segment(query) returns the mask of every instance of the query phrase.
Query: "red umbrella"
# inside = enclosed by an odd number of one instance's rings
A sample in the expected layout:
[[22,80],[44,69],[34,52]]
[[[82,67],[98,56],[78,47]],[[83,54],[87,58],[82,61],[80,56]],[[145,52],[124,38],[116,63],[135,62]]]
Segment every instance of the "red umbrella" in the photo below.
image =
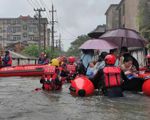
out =
[[137,31],[130,29],[124,28],[121,28],[117,29],[113,29],[106,32],[101,36],[99,37],[102,39],[106,39],[104,40],[110,41],[121,47],[123,46],[130,47],[144,47],[146,45],[147,41],[141,36],[140,35]]
[[111,49],[118,48],[118,46],[111,42],[103,40],[104,39],[92,39],[90,40],[89,40],[83,43],[79,48],[80,49]]

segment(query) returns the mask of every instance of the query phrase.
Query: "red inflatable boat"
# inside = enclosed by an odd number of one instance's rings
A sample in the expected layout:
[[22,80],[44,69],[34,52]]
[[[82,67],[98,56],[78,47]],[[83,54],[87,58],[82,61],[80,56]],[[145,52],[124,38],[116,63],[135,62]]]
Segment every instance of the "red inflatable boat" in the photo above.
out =
[[43,74],[44,70],[44,68],[48,66],[49,65],[23,65],[21,66],[16,66],[6,67],[0,68],[0,77],[4,77],[17,76],[41,76]]

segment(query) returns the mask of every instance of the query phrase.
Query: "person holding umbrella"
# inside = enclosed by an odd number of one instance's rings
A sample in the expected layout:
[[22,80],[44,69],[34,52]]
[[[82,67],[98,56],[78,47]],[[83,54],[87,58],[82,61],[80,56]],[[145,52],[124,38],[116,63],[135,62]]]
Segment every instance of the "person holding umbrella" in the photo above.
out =
[[85,69],[85,73],[86,71],[86,70],[88,67],[90,62],[93,61],[94,55],[94,50],[106,50],[111,49],[118,48],[118,46],[112,42],[110,40],[109,42],[102,39],[92,39],[88,40],[82,44],[79,48],[80,49],[81,49],[83,54],[82,55],[80,60],[83,65],[82,65]]

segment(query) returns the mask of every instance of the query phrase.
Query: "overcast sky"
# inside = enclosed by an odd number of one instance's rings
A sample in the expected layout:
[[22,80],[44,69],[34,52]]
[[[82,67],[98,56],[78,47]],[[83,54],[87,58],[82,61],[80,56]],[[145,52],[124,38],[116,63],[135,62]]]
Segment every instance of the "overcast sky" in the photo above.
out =
[[94,29],[95,29],[97,25],[104,24],[106,23],[105,13],[110,4],[116,4],[120,2],[120,0],[0,0],[0,8],[1,8],[0,12],[0,16],[1,18],[6,17],[18,17],[21,15],[28,15],[33,16],[35,13],[33,9],[34,8],[46,8],[47,12],[43,13],[41,14],[44,16],[48,16],[48,18],[51,18],[49,13],[48,12],[51,8],[52,2],[53,2],[55,8],[57,12],[56,11],[55,17],[58,22],[56,25],[56,29],[57,33],[56,34],[56,38],[60,33],[61,35],[62,41],[64,49],[67,50],[69,47],[71,42],[75,40],[79,35],[86,34],[90,32]]

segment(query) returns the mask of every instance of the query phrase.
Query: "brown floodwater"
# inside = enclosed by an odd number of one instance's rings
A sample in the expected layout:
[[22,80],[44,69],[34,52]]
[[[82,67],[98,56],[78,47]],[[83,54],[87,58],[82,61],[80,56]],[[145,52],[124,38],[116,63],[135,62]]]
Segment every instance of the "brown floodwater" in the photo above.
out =
[[64,84],[61,91],[53,92],[46,92],[41,90],[35,91],[36,88],[40,88],[41,86],[39,82],[40,78],[36,77],[10,77],[2,78],[1,76],[0,81],[0,120],[150,120],[150,97],[145,96],[141,94],[135,94],[128,92],[124,93],[125,97],[119,98],[109,98],[105,96],[94,95],[89,97],[74,97],[69,94],[69,84]]

